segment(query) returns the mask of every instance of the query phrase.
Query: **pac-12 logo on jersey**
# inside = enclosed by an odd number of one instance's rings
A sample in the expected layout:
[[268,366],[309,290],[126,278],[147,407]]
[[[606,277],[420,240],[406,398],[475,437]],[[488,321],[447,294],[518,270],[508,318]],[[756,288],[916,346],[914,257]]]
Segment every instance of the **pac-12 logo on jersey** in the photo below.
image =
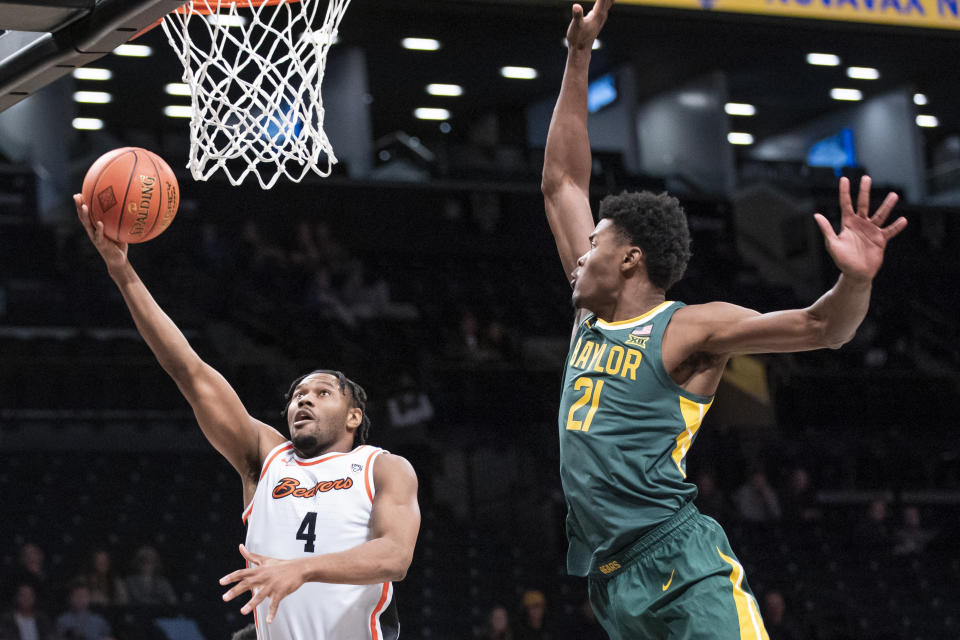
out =
[[353,487],[353,480],[349,477],[339,479],[330,481],[321,481],[317,483],[311,488],[301,487],[298,479],[286,477],[279,481],[272,492],[273,499],[281,499],[290,496],[294,497],[307,498],[313,497],[319,493],[324,493],[334,490],[344,490]]
[[359,464],[353,463],[352,462],[351,468],[353,472],[359,472],[363,470],[363,466]]

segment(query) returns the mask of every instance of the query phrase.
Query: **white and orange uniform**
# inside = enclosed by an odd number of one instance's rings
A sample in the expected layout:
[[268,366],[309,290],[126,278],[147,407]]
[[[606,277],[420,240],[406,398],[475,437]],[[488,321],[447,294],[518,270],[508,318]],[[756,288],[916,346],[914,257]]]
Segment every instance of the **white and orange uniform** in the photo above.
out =
[[[293,443],[287,442],[271,450],[266,458],[257,489],[242,518],[247,525],[246,546],[252,552],[280,559],[303,558],[350,549],[372,539],[370,519],[375,491],[373,472],[376,457],[386,451],[377,447],[362,445],[347,453],[332,453],[309,459],[301,459],[293,452]],[[393,640],[400,634],[391,582],[369,585],[349,585],[312,582],[305,584],[282,600],[273,622],[266,625],[269,599],[264,600],[254,611],[259,640]]]

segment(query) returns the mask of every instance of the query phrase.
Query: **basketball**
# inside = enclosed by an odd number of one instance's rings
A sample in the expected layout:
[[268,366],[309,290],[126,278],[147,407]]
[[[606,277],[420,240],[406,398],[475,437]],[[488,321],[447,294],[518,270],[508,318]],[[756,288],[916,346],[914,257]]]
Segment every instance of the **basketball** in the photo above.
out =
[[138,147],[125,147],[112,150],[98,158],[88,170],[84,179],[82,189],[83,200],[88,205],[92,221],[103,221],[105,235],[114,241],[129,243],[140,243],[155,238],[169,226],[177,212],[179,204],[179,187],[173,171],[165,161],[153,152]]

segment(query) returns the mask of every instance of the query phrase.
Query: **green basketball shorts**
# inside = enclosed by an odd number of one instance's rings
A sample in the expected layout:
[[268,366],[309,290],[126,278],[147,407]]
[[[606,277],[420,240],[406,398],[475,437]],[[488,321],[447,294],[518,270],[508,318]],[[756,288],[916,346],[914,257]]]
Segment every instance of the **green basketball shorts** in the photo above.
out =
[[613,640],[669,639],[674,640],[768,640],[757,603],[746,581],[743,568],[736,558],[722,529],[716,521],[699,513],[693,503],[689,503],[672,517],[641,538],[631,547],[596,564],[589,577],[590,600],[599,621]]

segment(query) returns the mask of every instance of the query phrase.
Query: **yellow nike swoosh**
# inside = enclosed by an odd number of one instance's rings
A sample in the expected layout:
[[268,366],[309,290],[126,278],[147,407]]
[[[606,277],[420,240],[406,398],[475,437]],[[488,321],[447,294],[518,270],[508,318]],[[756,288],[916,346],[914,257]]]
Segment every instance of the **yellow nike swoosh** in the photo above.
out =
[[666,591],[670,586],[674,577],[675,569],[671,572],[671,575],[667,583],[663,585],[662,586],[662,591]]

